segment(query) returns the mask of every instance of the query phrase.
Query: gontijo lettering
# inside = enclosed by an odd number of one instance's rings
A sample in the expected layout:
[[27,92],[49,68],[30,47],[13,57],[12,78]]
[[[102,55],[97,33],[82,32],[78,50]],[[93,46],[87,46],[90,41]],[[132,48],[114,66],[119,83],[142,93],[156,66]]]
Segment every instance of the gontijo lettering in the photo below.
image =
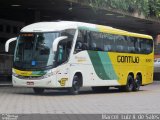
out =
[[139,57],[135,56],[117,56],[117,62],[120,63],[139,63]]

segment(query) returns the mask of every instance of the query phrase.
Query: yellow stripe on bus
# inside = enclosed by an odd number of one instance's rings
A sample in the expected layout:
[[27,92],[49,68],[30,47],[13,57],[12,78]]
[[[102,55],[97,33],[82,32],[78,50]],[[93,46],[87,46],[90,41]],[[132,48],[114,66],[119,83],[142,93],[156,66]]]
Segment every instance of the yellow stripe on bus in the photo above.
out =
[[30,76],[32,73],[32,71],[22,71],[15,69],[13,69],[14,71],[17,75],[26,76]]
[[101,25],[97,25],[97,27],[100,31],[101,32],[113,34],[119,35],[123,35],[128,36],[137,37],[149,39],[152,39],[152,37],[148,35],[146,35],[135,33],[129,32],[122,30],[117,29],[110,27],[103,26]]

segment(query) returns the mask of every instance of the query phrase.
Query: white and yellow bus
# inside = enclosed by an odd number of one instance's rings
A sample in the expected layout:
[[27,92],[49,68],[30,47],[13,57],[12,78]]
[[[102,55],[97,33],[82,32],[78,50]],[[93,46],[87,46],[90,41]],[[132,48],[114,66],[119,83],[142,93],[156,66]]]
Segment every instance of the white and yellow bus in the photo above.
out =
[[115,87],[122,89],[126,91],[138,91],[141,86],[149,84],[153,82],[153,65],[154,59],[153,41],[151,36],[147,35],[134,33],[117,29],[111,27],[93,24],[79,22],[63,21],[59,21],[55,22],[44,22],[36,23],[29,25],[25,27],[20,31],[20,35],[16,38],[12,38],[6,42],[6,51],[8,51],[10,42],[17,40],[17,43],[14,56],[13,67],[13,74],[12,76],[13,86],[20,87],[32,87],[35,93],[43,93],[45,89],[50,88],[62,88],[68,89],[70,93],[74,94],[78,94],[81,87],[92,87],[94,91],[107,90],[110,86]]

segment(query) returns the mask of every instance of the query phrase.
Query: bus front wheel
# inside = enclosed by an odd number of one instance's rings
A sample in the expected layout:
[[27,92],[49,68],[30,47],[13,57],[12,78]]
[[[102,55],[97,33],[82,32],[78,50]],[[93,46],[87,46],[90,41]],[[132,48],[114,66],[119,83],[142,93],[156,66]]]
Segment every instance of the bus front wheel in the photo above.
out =
[[44,92],[44,88],[33,88],[34,93],[37,94],[42,94]]
[[79,77],[76,75],[75,75],[73,79],[72,86],[73,87],[69,88],[69,93],[73,95],[75,95],[79,94],[79,92],[81,85]]

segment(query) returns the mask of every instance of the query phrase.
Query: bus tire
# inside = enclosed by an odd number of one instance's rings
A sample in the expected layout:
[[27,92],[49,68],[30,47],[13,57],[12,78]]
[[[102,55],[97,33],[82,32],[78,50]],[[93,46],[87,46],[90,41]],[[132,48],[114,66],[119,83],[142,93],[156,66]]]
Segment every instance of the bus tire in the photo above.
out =
[[75,95],[79,94],[79,92],[81,85],[80,79],[76,74],[73,78],[72,86],[73,87],[69,88],[69,92],[71,95]]
[[134,80],[133,76],[129,75],[127,79],[127,83],[125,87],[125,91],[128,92],[134,91],[133,90],[134,84]]
[[135,79],[134,84],[133,91],[139,91],[142,81],[142,80],[141,76],[137,75],[136,77],[136,81]]
[[128,75],[127,80],[127,82],[125,86],[123,86],[119,87],[119,89],[120,91],[129,92],[133,91],[134,81],[134,79],[132,75]]
[[109,87],[107,86],[100,86],[96,87],[92,87],[92,91],[95,92],[105,92],[109,90]]
[[44,93],[44,88],[33,88],[34,93],[36,94],[40,94]]

